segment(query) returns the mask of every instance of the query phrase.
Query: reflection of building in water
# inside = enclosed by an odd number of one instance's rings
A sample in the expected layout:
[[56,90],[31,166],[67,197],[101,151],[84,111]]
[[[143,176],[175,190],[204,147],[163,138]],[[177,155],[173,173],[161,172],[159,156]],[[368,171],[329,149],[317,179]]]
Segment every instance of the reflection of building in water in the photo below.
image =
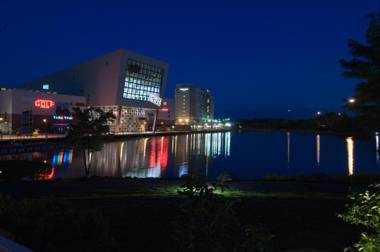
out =
[[348,173],[349,175],[353,175],[354,173],[354,142],[352,137],[348,137],[346,138],[347,152],[347,157],[348,169]]
[[[169,165],[174,168],[170,172],[170,176],[182,176],[197,171],[207,174],[207,170],[213,158],[219,157],[228,157],[230,153],[231,132],[222,133],[192,134],[131,139],[123,142],[106,143],[102,150],[91,155],[90,168],[90,173],[97,176],[114,177],[137,177],[141,178],[154,177],[161,177],[168,176],[167,168]],[[82,154],[75,151],[75,156],[71,169],[66,170],[64,176],[81,176],[84,174]],[[53,158],[53,163],[58,164],[72,159],[72,152],[59,152]]]
[[165,171],[167,167],[168,161],[169,137],[163,137],[144,138],[122,142],[105,144],[105,145],[102,151],[94,153],[91,159],[91,169],[94,174],[98,176],[136,177],[142,178],[151,177],[160,177],[163,171]]
[[225,157],[229,157],[230,151],[231,132],[219,133],[192,134],[175,136],[174,144],[175,144],[173,153],[174,159],[174,167],[178,168],[177,173],[179,177],[186,175],[190,172],[192,173],[197,172],[207,175],[209,166],[213,158],[220,156]]
[[320,164],[320,136],[318,133],[316,136],[316,148],[317,162],[318,167]]
[[67,150],[63,151],[64,150],[57,152],[56,151],[53,155],[52,160],[52,166],[56,167],[57,166],[64,166],[68,165],[72,163],[73,155],[73,150]]

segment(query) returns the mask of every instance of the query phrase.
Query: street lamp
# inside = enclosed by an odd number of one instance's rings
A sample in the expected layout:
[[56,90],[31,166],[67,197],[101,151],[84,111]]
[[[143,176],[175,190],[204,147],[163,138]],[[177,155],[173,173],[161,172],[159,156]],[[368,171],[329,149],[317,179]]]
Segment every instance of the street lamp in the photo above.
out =
[[349,98],[348,101],[348,103],[353,104],[357,101],[353,98]]
[[323,113],[320,111],[318,111],[316,112],[317,116],[319,116]]
[[47,139],[48,138],[47,125],[47,119],[45,118],[43,118],[42,121],[45,125],[45,138]]

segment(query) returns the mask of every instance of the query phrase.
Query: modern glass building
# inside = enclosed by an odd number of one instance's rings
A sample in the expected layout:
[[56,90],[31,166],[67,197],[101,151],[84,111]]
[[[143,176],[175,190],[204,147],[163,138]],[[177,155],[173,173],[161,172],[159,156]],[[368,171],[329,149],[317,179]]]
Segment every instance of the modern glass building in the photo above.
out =
[[168,71],[168,64],[162,61],[123,49],[120,49],[115,51],[49,75],[37,79],[25,84],[26,88],[37,90],[47,90],[62,94],[77,95],[86,97],[87,101],[87,105],[101,108],[107,111],[112,111],[117,118],[111,126],[112,132],[119,133],[133,131],[144,131],[149,130],[146,125],[148,120],[153,116],[157,108],[159,108],[161,99],[164,95],[165,88]]

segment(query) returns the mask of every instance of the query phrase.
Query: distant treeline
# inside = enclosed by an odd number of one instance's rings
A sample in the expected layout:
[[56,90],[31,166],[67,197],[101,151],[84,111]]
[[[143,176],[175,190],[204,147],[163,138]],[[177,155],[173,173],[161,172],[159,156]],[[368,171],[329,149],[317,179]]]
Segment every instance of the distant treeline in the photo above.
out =
[[357,117],[351,117],[344,113],[325,113],[314,118],[298,120],[282,119],[248,119],[240,120],[235,124],[241,129],[270,129],[293,130],[323,131],[329,132],[344,133],[370,133],[367,122]]

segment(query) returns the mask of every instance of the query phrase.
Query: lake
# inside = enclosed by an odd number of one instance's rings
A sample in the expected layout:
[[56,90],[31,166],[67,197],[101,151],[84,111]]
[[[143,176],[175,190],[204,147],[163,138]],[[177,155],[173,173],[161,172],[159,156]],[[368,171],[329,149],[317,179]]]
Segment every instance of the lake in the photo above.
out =
[[[200,172],[211,178],[215,178],[223,172],[228,172],[234,179],[256,179],[271,175],[313,175],[317,174],[336,175],[371,174],[380,174],[379,151],[379,135],[375,136],[371,139],[302,133],[254,131],[256,132],[241,132],[199,133],[169,136],[132,138],[116,142],[106,143],[102,151],[91,154],[91,174],[98,176],[117,177],[160,178],[177,178],[195,171]],[[70,178],[84,176],[82,154],[74,149],[62,149],[53,151],[6,155],[0,156],[0,159],[20,159],[44,161],[52,164],[53,169],[36,175],[36,179]]]

